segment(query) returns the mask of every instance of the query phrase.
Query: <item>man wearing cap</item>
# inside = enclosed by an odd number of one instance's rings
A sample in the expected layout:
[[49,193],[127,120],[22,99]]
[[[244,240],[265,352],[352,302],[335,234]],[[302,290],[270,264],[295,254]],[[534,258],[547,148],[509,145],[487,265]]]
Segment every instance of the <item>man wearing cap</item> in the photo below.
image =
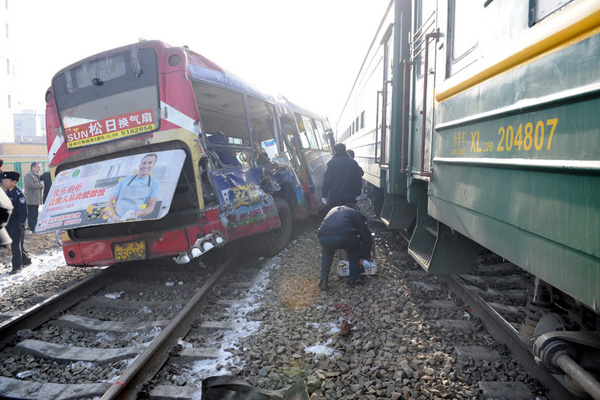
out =
[[44,183],[40,180],[39,173],[41,166],[39,162],[32,162],[30,171],[24,176],[24,185],[25,195],[27,199],[28,217],[28,229],[34,232],[37,224],[38,216],[39,206],[43,204],[43,195]]
[[334,147],[334,155],[327,165],[322,188],[322,202],[330,207],[340,206],[349,203],[355,203],[361,191],[363,171],[356,161],[347,153],[344,143],[337,143]]
[[6,193],[11,202],[13,207],[13,211],[6,226],[9,235],[12,240],[11,248],[12,252],[12,269],[10,274],[17,273],[23,266],[31,265],[31,260],[24,248],[24,239],[25,225],[28,215],[27,204],[25,195],[20,188],[16,186],[21,175],[17,172],[11,171],[3,173],[3,182],[7,189]]

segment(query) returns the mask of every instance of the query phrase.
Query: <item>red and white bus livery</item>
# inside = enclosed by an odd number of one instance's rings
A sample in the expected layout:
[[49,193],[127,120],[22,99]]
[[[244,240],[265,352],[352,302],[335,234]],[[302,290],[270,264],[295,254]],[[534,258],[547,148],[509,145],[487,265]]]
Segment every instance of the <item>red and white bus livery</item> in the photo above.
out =
[[35,232],[59,231],[66,261],[70,265],[107,265],[119,262],[173,256],[179,262],[186,262],[225,242],[252,237],[252,249],[270,255],[283,248],[290,239],[292,220],[317,211],[321,206],[319,192],[326,163],[329,159],[332,135],[327,119],[288,102],[285,98],[264,93],[186,47],[172,47],[160,41],[144,41],[94,55],[59,71],[46,94],[46,117],[49,158],[54,180]]

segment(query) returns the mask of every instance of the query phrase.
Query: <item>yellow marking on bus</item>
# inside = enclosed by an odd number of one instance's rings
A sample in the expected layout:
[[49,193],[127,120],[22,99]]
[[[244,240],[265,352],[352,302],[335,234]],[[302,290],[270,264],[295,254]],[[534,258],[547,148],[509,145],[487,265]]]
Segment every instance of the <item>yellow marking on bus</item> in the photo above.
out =
[[529,29],[523,37],[517,38],[510,47],[500,52],[497,56],[487,57],[487,62],[472,64],[480,67],[466,79],[458,78],[461,74],[447,80],[435,97],[438,102],[442,102],[453,96],[487,80],[533,61],[538,58],[544,57],[592,36],[600,33],[600,3],[596,0],[581,0],[579,2],[567,7],[567,9]]

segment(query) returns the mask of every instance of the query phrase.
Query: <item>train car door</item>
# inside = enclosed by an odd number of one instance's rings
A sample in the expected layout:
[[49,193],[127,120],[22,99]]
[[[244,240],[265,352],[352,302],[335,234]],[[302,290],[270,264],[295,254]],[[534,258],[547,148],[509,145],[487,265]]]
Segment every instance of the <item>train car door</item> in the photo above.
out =
[[414,79],[413,86],[413,104],[412,115],[414,116],[412,128],[412,142],[411,147],[412,157],[411,168],[413,176],[425,178],[431,176],[431,152],[433,118],[435,67],[436,44],[438,36],[435,3],[424,1],[416,1],[414,17],[416,27],[411,41],[412,45],[411,59],[413,66],[413,75]]

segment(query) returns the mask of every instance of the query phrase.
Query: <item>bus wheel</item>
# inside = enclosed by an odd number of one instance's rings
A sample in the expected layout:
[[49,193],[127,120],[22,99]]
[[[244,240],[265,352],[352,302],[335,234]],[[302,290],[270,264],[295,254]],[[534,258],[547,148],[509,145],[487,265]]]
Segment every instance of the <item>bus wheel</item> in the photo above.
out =
[[292,218],[290,208],[286,201],[280,198],[275,198],[275,202],[281,223],[280,227],[271,231],[267,232],[261,237],[263,254],[270,257],[276,255],[286,247],[290,240],[292,232]]
[[240,240],[246,253],[252,256],[260,257],[264,256],[269,257],[275,256],[286,247],[290,240],[292,231],[292,218],[290,208],[286,201],[280,198],[275,198],[275,203],[281,224],[279,228],[266,232],[244,238]]

